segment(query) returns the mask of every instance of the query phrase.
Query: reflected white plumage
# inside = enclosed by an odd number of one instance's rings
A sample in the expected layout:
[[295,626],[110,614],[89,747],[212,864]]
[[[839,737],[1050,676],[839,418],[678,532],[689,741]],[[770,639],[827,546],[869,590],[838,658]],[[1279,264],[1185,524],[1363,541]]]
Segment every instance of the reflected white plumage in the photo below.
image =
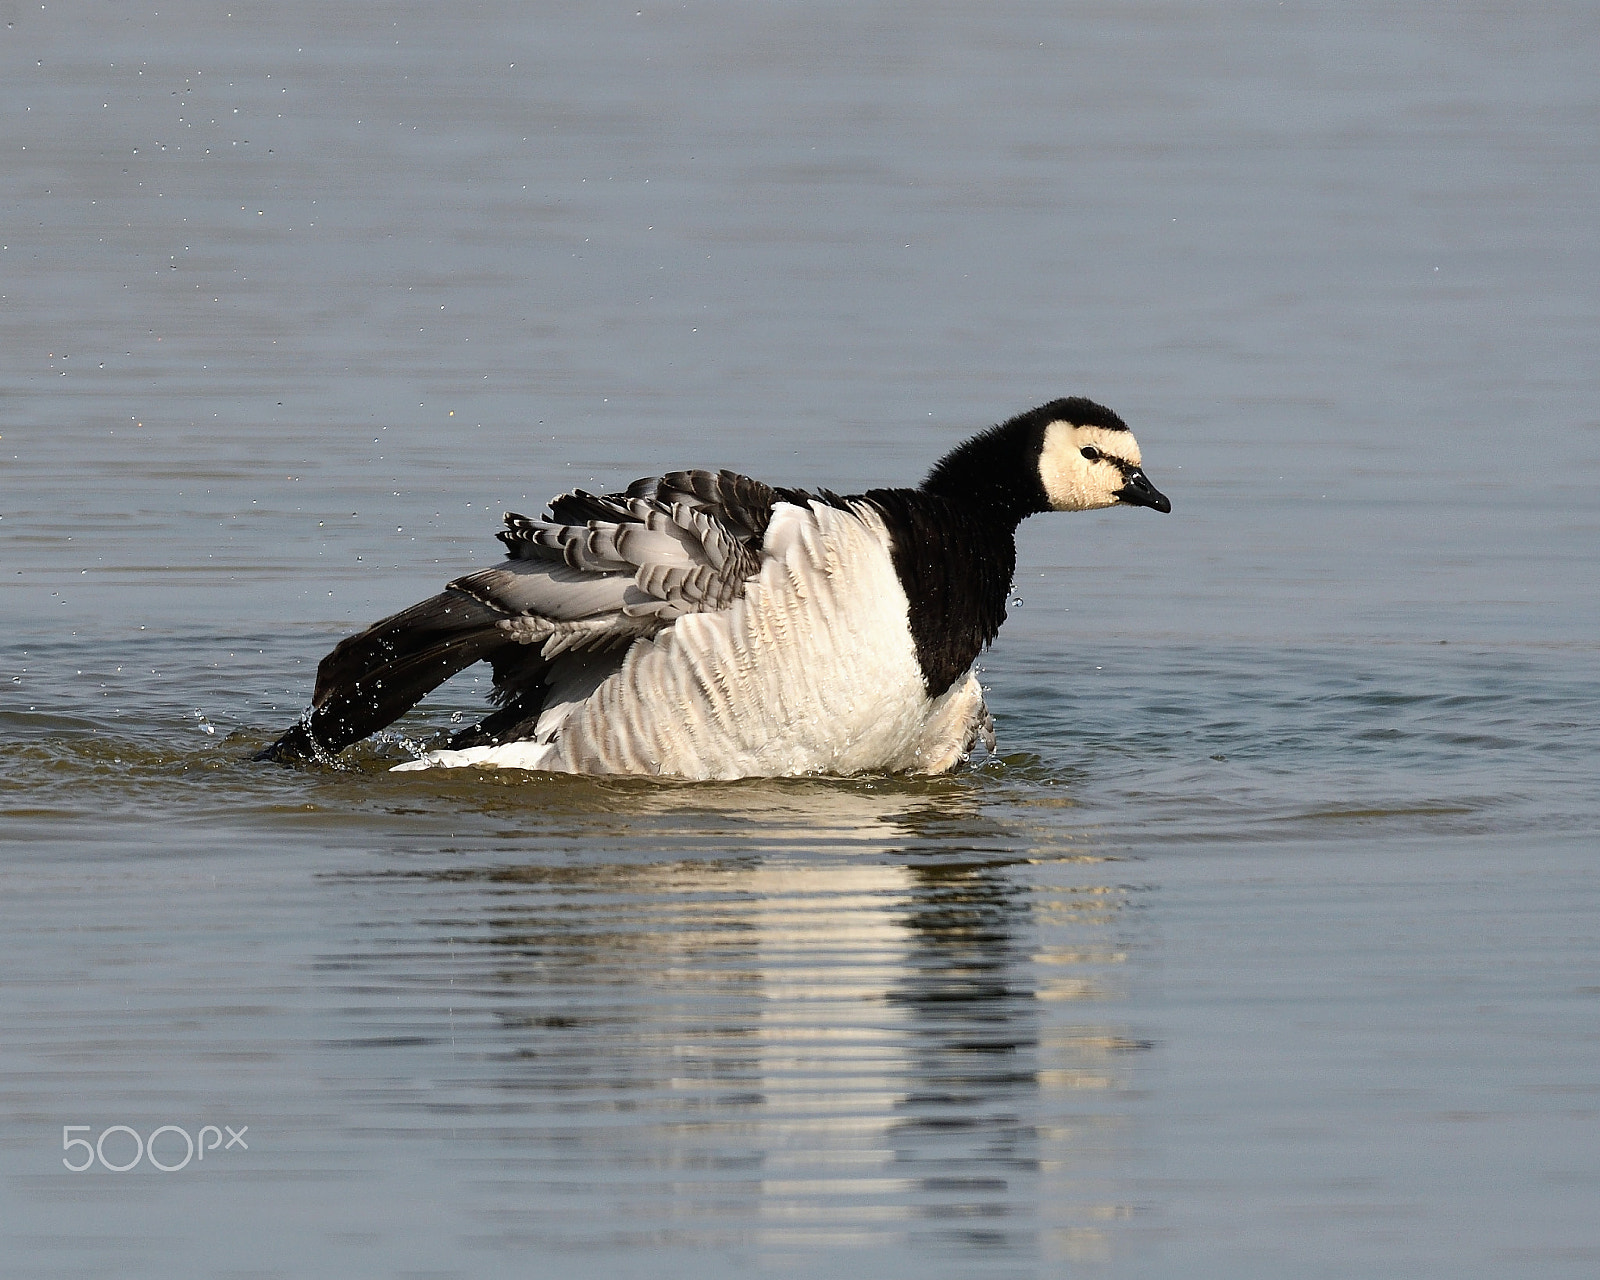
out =
[[699,779],[872,772],[940,773],[954,768],[993,728],[971,665],[1002,624],[1014,566],[1016,525],[1034,512],[1134,505],[1171,510],[1145,477],[1137,442],[1115,413],[1086,399],[1052,401],[972,438],[945,456],[918,489],[875,490],[851,497],[778,488],[729,472],[686,471],[640,480],[620,495],[573,493],[556,498],[545,520],[506,515],[504,563],[451,582],[444,591],[343,641],[320,663],[313,705],[260,759],[324,758],[392,722],[439,684],[479,660],[492,664],[497,710],[438,750],[399,769],[465,765]]

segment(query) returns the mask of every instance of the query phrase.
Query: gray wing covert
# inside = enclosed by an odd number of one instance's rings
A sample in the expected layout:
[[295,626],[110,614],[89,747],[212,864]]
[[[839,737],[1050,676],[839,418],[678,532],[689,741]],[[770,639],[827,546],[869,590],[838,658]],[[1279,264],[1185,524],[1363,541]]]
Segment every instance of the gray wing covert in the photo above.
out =
[[510,640],[539,645],[546,661],[564,652],[613,648],[653,634],[686,613],[726,610],[760,568],[760,544],[774,504],[788,494],[731,472],[676,472],[635,482],[625,494],[595,495],[579,490],[553,500],[549,518],[537,520],[509,512],[499,537],[507,547],[508,561],[454,581],[450,587],[508,615],[497,624]]
[[771,519],[774,504],[782,501],[804,503],[811,495],[799,490],[777,488],[731,471],[684,470],[635,481],[625,495],[630,498],[641,498],[669,506],[683,504],[711,515],[740,540],[759,548]]

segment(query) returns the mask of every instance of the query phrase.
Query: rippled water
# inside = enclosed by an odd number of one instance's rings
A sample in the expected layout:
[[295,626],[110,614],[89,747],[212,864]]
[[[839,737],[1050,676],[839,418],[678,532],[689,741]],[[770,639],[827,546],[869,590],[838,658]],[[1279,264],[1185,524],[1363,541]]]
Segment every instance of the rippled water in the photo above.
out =
[[[1585,5],[1444,15],[1421,6],[848,6],[438,10],[288,3],[259,14],[200,4],[140,13],[69,4],[5,14],[0,187],[0,1255],[15,1276],[182,1275],[1580,1276],[1600,1267],[1599,645],[1593,568],[1597,521],[1595,25]],[[1025,527],[1014,615],[985,665],[1000,754],[958,777],[665,784],[385,768],[482,704],[470,672],[338,770],[248,764],[308,700],[315,662],[337,638],[493,556],[499,511],[677,465],[714,465],[842,491],[909,481],[969,430],[1062,393],[1093,394],[1128,417],[1174,510],[1040,518]],[[210,1124],[218,1143],[176,1172],[63,1169],[65,1125],[120,1166],[164,1125],[151,1153],[173,1165]]]

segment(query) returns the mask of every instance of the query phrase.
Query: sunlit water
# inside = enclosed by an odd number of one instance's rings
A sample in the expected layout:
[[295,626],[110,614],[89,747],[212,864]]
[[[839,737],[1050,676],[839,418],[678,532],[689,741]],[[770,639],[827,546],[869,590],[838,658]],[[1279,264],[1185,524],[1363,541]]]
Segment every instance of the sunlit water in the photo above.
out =
[[[1593,410],[1599,37],[1585,5],[1461,16],[1385,6],[432,8],[75,6],[7,13],[0,173],[0,1255],[7,1275],[1581,1276],[1600,1270],[1600,426]],[[1053,395],[1090,394],[1136,429],[1173,508],[1042,518],[1025,526],[1015,605],[985,663],[997,756],[946,780],[807,779],[694,786],[386,768],[482,707],[468,672],[340,769],[282,769],[247,762],[308,700],[316,661],[342,635],[495,557],[498,513],[675,465],[848,490],[916,480],[942,448]],[[176,1165],[206,1124],[219,1141],[164,1174],[124,1130],[80,1174],[80,1134],[167,1126],[151,1151]]]

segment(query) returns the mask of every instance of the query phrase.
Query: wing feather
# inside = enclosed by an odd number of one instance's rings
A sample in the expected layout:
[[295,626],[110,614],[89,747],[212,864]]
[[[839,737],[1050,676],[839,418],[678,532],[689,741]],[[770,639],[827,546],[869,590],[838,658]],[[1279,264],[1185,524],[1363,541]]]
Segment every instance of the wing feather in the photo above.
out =
[[[771,519],[773,506],[790,494],[731,472],[683,471],[637,481],[623,494],[595,495],[579,489],[553,500],[548,519],[538,520],[508,512],[499,537],[509,550],[506,564],[461,579],[454,585],[522,620],[508,629],[522,643],[543,643],[547,658],[563,651],[632,643],[686,614],[727,609],[761,568],[760,541]],[[545,626],[577,622],[583,626]]]
[[320,666],[313,706],[306,717],[261,756],[283,760],[333,751],[390,723],[439,683],[480,659],[492,663],[496,713],[456,737],[455,745],[474,745],[554,732],[553,725],[632,650],[688,615],[726,611],[761,571],[764,540],[779,503],[806,503],[811,494],[772,487],[736,473],[687,470],[636,480],[624,493],[596,495],[578,489],[553,499],[546,519],[507,513],[499,535],[508,556],[500,564],[459,577],[437,596],[380,622],[341,643]]

